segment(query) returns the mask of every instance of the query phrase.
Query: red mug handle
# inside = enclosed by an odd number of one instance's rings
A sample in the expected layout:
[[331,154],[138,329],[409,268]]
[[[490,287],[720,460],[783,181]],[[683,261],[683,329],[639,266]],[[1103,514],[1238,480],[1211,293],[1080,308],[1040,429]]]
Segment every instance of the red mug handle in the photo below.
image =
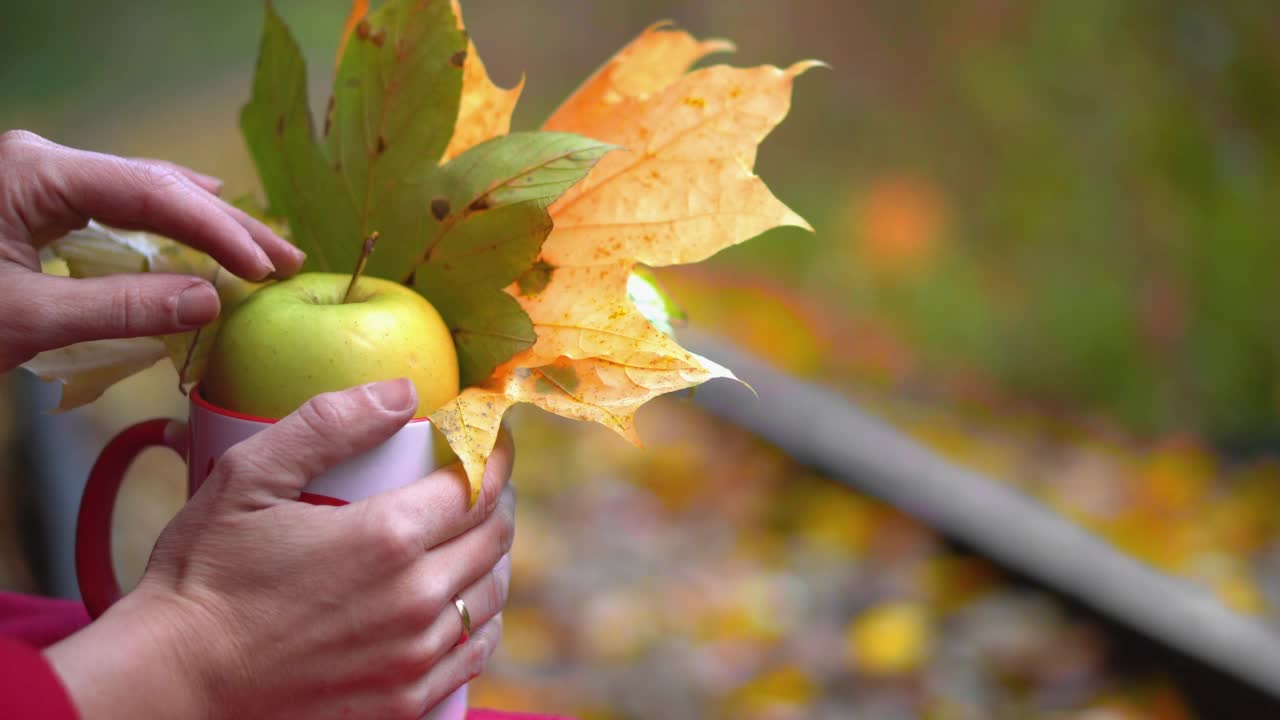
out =
[[113,567],[111,547],[111,526],[116,499],[128,468],[141,452],[151,447],[173,447],[165,441],[165,429],[170,420],[157,419],[136,424],[121,432],[108,443],[91,469],[82,498],[77,523],[75,546],[76,573],[83,601],[91,618],[96,618],[123,595]]

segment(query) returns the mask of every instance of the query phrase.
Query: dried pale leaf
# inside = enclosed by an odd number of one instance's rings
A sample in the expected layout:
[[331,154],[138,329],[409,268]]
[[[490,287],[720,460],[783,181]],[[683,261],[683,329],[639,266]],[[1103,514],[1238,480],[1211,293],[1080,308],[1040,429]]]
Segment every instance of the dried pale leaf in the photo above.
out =
[[431,421],[445,438],[451,448],[462,462],[471,487],[471,503],[475,501],[481,489],[486,461],[494,447],[504,413],[516,402],[502,391],[476,387],[464,389],[458,396],[431,415]]
[[70,275],[74,277],[96,277],[111,274],[145,272],[148,268],[147,256],[155,250],[142,233],[130,233],[114,231],[91,221],[85,228],[73,232],[53,243],[50,248],[56,256],[65,262]]
[[[758,143],[787,115],[794,77],[813,65],[804,62],[786,70],[768,66],[748,69],[718,66],[696,71],[647,100],[625,99],[587,118],[578,131],[627,148],[606,156],[585,180],[569,190],[550,209],[557,225],[544,246],[544,259],[555,265],[595,265],[627,260],[658,266],[700,261],[724,248],[783,224],[809,228],[804,220],[778,201],[752,170]],[[572,117],[564,117],[556,127],[577,127]]]
[[150,367],[166,356],[165,345],[154,338],[131,338],[85,342],[41,353],[23,366],[43,380],[61,382],[62,392],[57,411],[71,410],[94,401],[115,383]]
[[[156,272],[193,275],[211,282],[219,294],[223,316],[264,284],[244,280],[225,270],[208,255],[169,239],[140,232],[123,231],[91,222],[84,228],[73,232],[54,242],[49,248],[55,255],[65,261],[72,277],[94,277],[112,274],[140,272]],[[199,331],[171,334],[160,338],[183,383],[195,382],[202,376],[206,357],[216,333],[220,319]],[[110,373],[100,372],[99,377],[108,378]],[[131,372],[118,376],[116,380],[126,378]]]
[[[509,133],[512,114],[522,92],[524,81],[523,76],[514,88],[506,89],[497,86],[490,78],[473,41],[469,41],[464,62],[462,92],[458,117],[450,143],[446,149],[443,158],[446,162],[486,140]],[[459,29],[464,29],[462,12],[457,0],[453,0],[453,9]]]

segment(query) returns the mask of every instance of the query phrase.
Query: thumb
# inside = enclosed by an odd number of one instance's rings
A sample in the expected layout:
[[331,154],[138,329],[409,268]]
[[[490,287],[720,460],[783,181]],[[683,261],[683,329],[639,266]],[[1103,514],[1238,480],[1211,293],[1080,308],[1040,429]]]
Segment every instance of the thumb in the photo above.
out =
[[165,444],[177,453],[183,458],[189,460],[189,451],[190,447],[189,436],[189,424],[182,421],[175,420],[169,422],[164,429],[164,436]]
[[32,354],[81,342],[100,339],[157,336],[196,329],[215,319],[220,307],[216,290],[206,281],[189,276],[160,274],[118,275],[88,279],[78,279],[24,272],[17,296],[21,297],[24,311],[8,316],[17,322],[8,322],[15,342],[24,344]]
[[251,499],[254,504],[268,506],[279,500],[296,500],[306,484],[326,470],[387,440],[411,419],[417,406],[415,387],[406,378],[375,383],[316,396],[285,418],[227,450],[218,461],[207,485],[235,490]]

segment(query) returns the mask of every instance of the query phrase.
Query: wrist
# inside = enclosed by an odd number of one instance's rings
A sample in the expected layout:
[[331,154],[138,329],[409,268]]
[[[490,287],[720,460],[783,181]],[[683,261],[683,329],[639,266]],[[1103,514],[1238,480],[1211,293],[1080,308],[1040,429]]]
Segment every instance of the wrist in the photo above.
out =
[[84,629],[45,650],[45,656],[66,687],[83,720],[114,720],[118,718],[162,717],[177,720],[208,720],[218,715],[213,689],[218,666],[212,644],[203,642],[199,634],[198,609],[185,606],[181,600],[135,591],[112,606],[102,617]]

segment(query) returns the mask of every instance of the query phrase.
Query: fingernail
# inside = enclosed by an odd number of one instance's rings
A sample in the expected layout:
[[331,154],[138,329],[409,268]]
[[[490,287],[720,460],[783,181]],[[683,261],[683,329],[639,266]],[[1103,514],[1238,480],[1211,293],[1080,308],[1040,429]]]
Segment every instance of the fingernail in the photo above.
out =
[[266,278],[276,272],[276,268],[269,257],[261,247],[254,245],[258,258],[260,269],[257,280],[261,280]]
[[197,172],[196,175],[201,179],[202,183],[208,187],[209,191],[215,194],[220,194],[224,186],[223,180],[206,174]]
[[194,327],[203,325],[211,321],[216,317],[219,310],[219,299],[217,293],[211,285],[201,282],[190,286],[179,293],[177,297],[176,310],[177,321],[184,326]]
[[373,398],[383,409],[394,412],[401,412],[408,409],[416,400],[414,388],[408,379],[402,378],[395,380],[375,383],[369,386]]
[[286,251],[289,256],[285,261],[289,272],[283,272],[277,269],[271,276],[276,279],[286,279],[299,270],[305,262],[306,258],[306,254],[292,245],[286,245],[287,249]]

